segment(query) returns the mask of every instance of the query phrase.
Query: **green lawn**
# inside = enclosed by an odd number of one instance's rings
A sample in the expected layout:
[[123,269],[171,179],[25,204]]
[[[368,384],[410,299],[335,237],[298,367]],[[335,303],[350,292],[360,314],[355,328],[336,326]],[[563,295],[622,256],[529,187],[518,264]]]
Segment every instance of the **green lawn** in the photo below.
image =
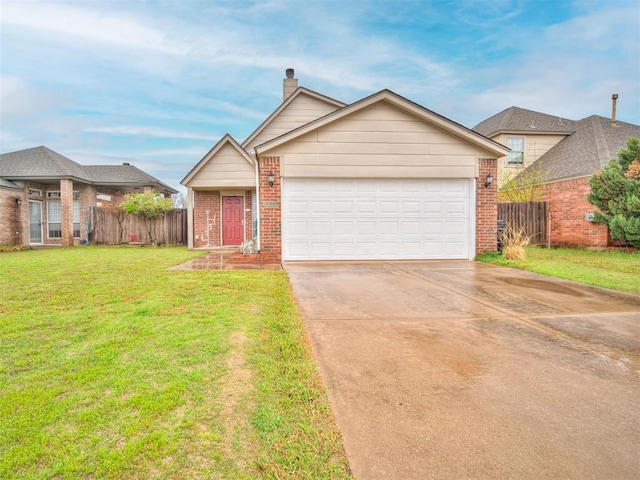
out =
[[640,294],[640,252],[635,251],[631,253],[620,251],[595,252],[580,249],[527,247],[526,252],[526,259],[521,261],[510,261],[494,254],[489,254],[477,257],[478,261],[523,269],[542,274],[575,281],[591,285],[633,293]]
[[81,479],[324,478],[350,478],[339,432],[334,423],[285,274],[268,271],[172,271],[166,269],[201,254],[181,248],[80,247],[76,248],[0,253],[0,479]]

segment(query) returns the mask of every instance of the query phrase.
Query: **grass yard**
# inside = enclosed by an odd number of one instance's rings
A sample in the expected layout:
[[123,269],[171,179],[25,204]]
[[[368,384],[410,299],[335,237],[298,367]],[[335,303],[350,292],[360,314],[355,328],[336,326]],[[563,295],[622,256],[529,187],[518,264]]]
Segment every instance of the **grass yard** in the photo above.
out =
[[499,265],[518,268],[542,274],[597,286],[633,293],[640,294],[640,252],[609,251],[603,252],[597,252],[578,249],[564,248],[550,249],[538,247],[527,247],[526,252],[526,259],[521,261],[506,260],[496,254],[489,254],[477,257],[478,261]]
[[5,479],[157,479],[350,478],[339,432],[334,423],[285,274],[271,271],[172,271],[166,269],[202,254],[182,248],[86,247],[0,253],[0,478]]

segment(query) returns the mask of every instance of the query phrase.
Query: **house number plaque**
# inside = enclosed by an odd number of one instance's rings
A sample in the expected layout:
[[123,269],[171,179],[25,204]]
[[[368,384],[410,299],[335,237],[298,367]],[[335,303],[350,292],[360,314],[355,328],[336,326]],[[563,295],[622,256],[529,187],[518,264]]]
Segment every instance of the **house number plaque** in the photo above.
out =
[[277,208],[278,206],[278,202],[274,202],[266,201],[268,202],[264,202],[264,207],[267,208]]

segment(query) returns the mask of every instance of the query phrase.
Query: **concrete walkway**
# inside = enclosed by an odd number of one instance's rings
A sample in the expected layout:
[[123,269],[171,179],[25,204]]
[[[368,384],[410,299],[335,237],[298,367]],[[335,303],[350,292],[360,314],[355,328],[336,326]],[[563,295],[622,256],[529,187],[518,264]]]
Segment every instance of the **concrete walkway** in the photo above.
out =
[[281,264],[277,263],[273,264],[255,263],[237,263],[233,261],[233,255],[238,252],[238,247],[222,247],[216,248],[208,249],[206,255],[190,260],[184,263],[170,268],[170,270],[263,270],[282,270]]
[[357,479],[637,479],[640,468],[640,298],[524,272],[465,261],[408,263],[284,264],[301,309],[353,471]]

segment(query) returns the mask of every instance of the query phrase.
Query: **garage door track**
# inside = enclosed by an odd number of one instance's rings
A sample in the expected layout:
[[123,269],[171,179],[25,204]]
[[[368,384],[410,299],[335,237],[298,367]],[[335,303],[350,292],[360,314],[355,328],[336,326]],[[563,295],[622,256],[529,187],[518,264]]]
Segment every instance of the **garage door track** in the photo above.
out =
[[520,271],[466,261],[285,264],[313,346],[354,475],[359,479],[463,479],[494,478],[569,479],[638,478],[640,455],[640,297],[558,280]]

